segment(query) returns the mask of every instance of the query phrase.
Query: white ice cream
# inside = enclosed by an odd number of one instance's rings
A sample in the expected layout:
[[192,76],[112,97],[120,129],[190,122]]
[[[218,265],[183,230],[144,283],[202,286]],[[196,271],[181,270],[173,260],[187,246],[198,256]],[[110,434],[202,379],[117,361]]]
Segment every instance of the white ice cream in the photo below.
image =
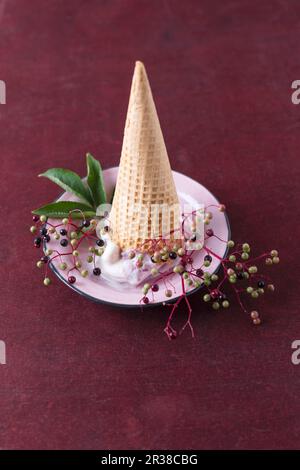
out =
[[137,260],[137,255],[132,259],[128,259],[128,252],[122,252],[118,246],[110,240],[108,236],[105,236],[106,240],[106,244],[104,252],[97,263],[101,270],[101,274],[103,278],[110,282],[124,285],[128,284],[132,286],[137,286],[147,281],[151,277],[153,278],[151,271],[152,268],[157,267],[160,273],[165,272],[173,267],[178,261],[175,260],[171,263],[169,262],[162,265],[157,265],[152,262],[150,256],[144,253],[143,265],[142,268],[137,268],[136,264]]

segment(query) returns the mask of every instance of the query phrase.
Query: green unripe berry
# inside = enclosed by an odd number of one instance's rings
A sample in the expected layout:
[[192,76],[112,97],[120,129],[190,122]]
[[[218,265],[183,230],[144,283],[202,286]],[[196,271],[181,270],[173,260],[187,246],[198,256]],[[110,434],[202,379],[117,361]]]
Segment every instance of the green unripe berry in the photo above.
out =
[[243,274],[243,278],[245,279],[249,279],[249,275],[248,272],[244,272]]
[[274,257],[278,257],[278,251],[276,250],[272,250],[270,253],[271,256]]
[[61,235],[57,232],[55,232],[54,235],[55,240],[59,240],[60,236]]
[[[98,256],[102,256],[104,252],[104,248],[102,247],[103,248],[99,248],[96,252],[96,253]],[[140,263],[143,263],[141,262],[143,261],[139,260]]]
[[272,265],[273,263],[272,259],[270,258],[266,258],[265,263],[267,265]]
[[33,234],[36,233],[37,229],[35,226],[31,226],[30,228],[30,232]]
[[233,248],[235,246],[235,242],[232,240],[231,240],[227,242],[227,246],[230,248]]
[[93,256],[89,255],[87,258],[87,262],[89,263],[93,262]]
[[208,279],[204,279],[204,282],[205,286],[209,287],[211,285],[211,281]]
[[189,287],[191,287],[193,284],[193,280],[191,279],[187,279],[186,282]]
[[61,270],[66,270],[67,268],[67,264],[64,262],[59,265],[59,266]]
[[96,249],[95,248],[90,246],[88,250],[89,250],[90,253],[95,253]]
[[256,274],[258,270],[256,266],[250,266],[248,270],[249,273],[252,274]]
[[195,288],[199,288],[201,285],[201,281],[197,280],[195,280],[194,283]]
[[211,300],[211,296],[209,294],[205,294],[203,297],[204,302],[209,302]]
[[82,270],[81,272],[81,276],[85,278],[86,277],[88,276],[88,271],[86,270]]
[[45,255],[47,256],[51,256],[53,254],[53,250],[52,249],[48,249],[45,251]]
[[185,252],[186,251],[182,248],[179,248],[178,253],[179,256],[184,256]]
[[211,280],[214,282],[218,280],[218,278],[219,280],[218,275],[214,274],[211,276]]
[[151,270],[151,274],[152,276],[156,276],[158,273],[158,269],[156,268],[152,268]]
[[44,265],[45,264],[41,261],[37,261],[36,265],[38,268],[42,268]]
[[209,267],[211,263],[210,261],[206,260],[205,260],[203,264],[204,264],[205,267]]
[[230,255],[229,257],[229,261],[234,263],[236,260],[236,256],[234,255]]
[[134,251],[130,251],[128,255],[129,260],[130,259],[133,259],[135,256],[135,252]]
[[258,292],[257,291],[253,291],[251,294],[252,297],[254,298],[258,298],[259,296]]
[[70,238],[73,239],[77,239],[77,233],[74,231],[73,230],[70,234]]
[[74,248],[77,244],[79,242],[75,239],[72,239],[70,242],[72,247]]
[[78,250],[74,250],[72,254],[74,255],[72,256],[78,257],[79,255],[79,251]]
[[77,268],[81,268],[82,266],[82,265],[81,261],[77,260],[79,261],[76,261],[75,265]]
[[182,273],[184,271],[184,267],[182,265],[178,265],[174,267],[173,272],[178,273]]
[[51,282],[50,278],[46,277],[43,281],[43,282],[45,286],[49,286],[51,283]]
[[[43,223],[45,223],[47,219],[48,218],[44,215],[41,215],[40,217],[40,221]],[[47,277],[46,279],[48,279]]]
[[203,277],[204,275],[204,279],[210,280],[211,276],[211,274],[210,273],[206,271],[206,273],[205,271]]
[[230,306],[229,301],[225,300],[222,302],[222,307],[224,308],[228,308]]
[[242,250],[247,253],[251,252],[250,251],[250,245],[248,243],[244,243],[242,246]]
[[151,287],[149,283],[145,283],[143,287],[143,289],[147,291],[148,292],[150,288]]
[[62,224],[65,225],[69,224],[68,223],[68,218],[63,218],[62,220]]
[[183,277],[185,280],[189,279],[189,274],[186,272],[183,273]]
[[218,310],[220,307],[220,306],[219,302],[213,302],[212,307],[214,310]]
[[264,290],[263,288],[259,288],[258,291],[259,294],[262,295],[263,295],[265,291]]
[[254,291],[253,287],[249,286],[250,287],[247,287],[246,291],[248,291],[246,292],[250,294]]
[[229,278],[229,282],[232,283],[236,283],[237,279],[236,276],[230,276]]
[[274,264],[278,264],[280,261],[279,257],[275,256],[277,257],[273,257],[273,261],[272,259],[273,263]]
[[244,260],[248,260],[249,258],[249,257],[248,253],[244,252],[241,254],[241,258]]

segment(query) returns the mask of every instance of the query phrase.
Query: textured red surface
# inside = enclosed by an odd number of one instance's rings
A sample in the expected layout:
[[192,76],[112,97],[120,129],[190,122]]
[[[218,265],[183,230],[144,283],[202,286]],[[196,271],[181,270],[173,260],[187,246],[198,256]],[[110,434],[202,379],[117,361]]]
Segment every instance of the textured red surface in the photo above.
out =
[[[300,338],[299,293],[296,289],[299,216],[299,137],[300,107],[291,104],[291,81],[300,78],[299,55],[300,6],[298,1],[113,1],[76,1],[0,0],[0,78],[7,83],[7,104],[0,107],[2,221],[0,263],[1,285],[0,339],[5,340],[7,348],[7,365],[0,365],[0,448],[125,448],[234,449],[299,448],[300,432],[300,367],[291,364],[291,341]],[[55,185],[37,179],[35,175],[51,166],[66,166],[84,174],[84,155],[89,150],[107,167],[118,164],[132,72],[135,59],[143,60],[147,67],[173,168],[202,182],[228,206],[233,238],[251,242],[260,251],[278,247],[282,260],[280,267],[273,269],[277,290],[273,297],[259,301],[258,306],[265,320],[262,327],[253,327],[238,307],[212,314],[196,294],[192,299],[196,337],[193,341],[188,333],[170,343],[162,333],[166,314],[165,310],[127,311],[94,304],[77,295],[55,279],[52,287],[46,290],[35,267],[36,254],[27,227],[30,223],[30,210],[55,198],[57,191]]]

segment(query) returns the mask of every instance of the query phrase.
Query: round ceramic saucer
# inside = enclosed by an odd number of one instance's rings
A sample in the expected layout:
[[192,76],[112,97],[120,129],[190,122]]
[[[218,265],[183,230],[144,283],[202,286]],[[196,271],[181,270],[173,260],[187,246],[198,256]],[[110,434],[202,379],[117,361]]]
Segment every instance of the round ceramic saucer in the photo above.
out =
[[[59,258],[50,263],[51,268],[58,278],[74,291],[93,301],[119,306],[130,307],[140,307],[140,300],[142,296],[141,287],[114,288],[101,277],[90,275],[85,278],[77,276],[76,284],[69,284],[67,271],[58,270]],[[210,205],[218,205],[219,201],[201,184],[182,174],[173,171],[173,176],[175,184],[179,197],[181,203],[188,203],[192,199],[207,206]],[[155,301],[143,306],[148,307],[161,304],[163,302],[173,302],[181,293],[181,277],[175,274],[169,278],[175,289],[173,296],[167,300],[164,294],[165,290],[164,282],[158,283],[160,288],[155,294]],[[225,214],[215,210],[214,216],[209,227],[213,229],[214,233],[221,239],[227,241],[230,237],[230,229],[228,220]],[[114,167],[103,171],[103,175],[107,194],[109,201],[113,191],[117,180],[118,167]],[[227,250],[227,244],[219,241],[216,237],[210,237],[204,244],[220,257],[223,258]],[[201,266],[206,252],[202,250],[193,255],[195,266]],[[214,256],[212,262],[208,270],[212,273],[216,272],[221,262]],[[61,251],[61,247],[58,241],[52,239],[46,246],[51,249]],[[65,192],[58,200],[64,201],[75,200],[74,195]],[[81,246],[80,251],[82,260],[86,259],[89,253],[88,246],[85,247]],[[91,271],[91,265],[83,263],[82,268]],[[62,223],[56,220],[49,219],[50,223],[55,224]],[[202,288],[200,287],[187,292],[190,294]]]

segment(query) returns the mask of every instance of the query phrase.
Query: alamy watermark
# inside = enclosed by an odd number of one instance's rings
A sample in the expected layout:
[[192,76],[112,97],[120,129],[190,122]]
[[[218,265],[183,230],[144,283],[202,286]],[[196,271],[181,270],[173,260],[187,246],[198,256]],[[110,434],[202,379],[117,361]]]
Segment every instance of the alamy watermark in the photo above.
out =
[[0,104],[6,104],[6,85],[4,81],[2,80],[0,80]]
[[6,346],[4,341],[0,340],[0,365],[5,365],[6,363]]
[[293,365],[299,365],[300,363],[300,340],[294,340],[291,345],[291,348],[294,350],[291,356],[291,361]]

